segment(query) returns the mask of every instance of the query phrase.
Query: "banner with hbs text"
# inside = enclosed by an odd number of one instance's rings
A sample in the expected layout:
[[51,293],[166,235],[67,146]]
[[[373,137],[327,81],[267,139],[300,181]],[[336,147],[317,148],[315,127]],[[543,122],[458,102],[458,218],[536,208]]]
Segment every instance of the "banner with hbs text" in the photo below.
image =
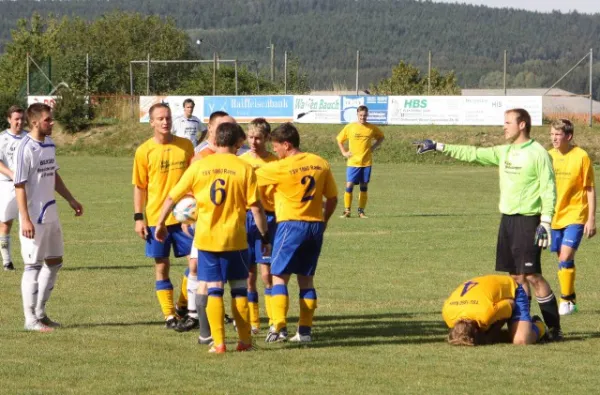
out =
[[167,103],[171,106],[174,118],[183,113],[181,103],[189,97],[197,103],[193,114],[207,122],[210,114],[216,111],[225,111],[241,123],[247,123],[258,117],[266,118],[269,122],[276,123],[289,122],[323,124],[343,124],[357,121],[357,108],[364,105],[369,109],[368,122],[378,124],[403,125],[448,125],[501,126],[504,122],[504,111],[513,108],[524,108],[531,114],[533,126],[542,125],[542,96],[357,96],[265,95],[265,96],[140,96],[140,122],[149,122],[148,111],[153,104],[161,102]]

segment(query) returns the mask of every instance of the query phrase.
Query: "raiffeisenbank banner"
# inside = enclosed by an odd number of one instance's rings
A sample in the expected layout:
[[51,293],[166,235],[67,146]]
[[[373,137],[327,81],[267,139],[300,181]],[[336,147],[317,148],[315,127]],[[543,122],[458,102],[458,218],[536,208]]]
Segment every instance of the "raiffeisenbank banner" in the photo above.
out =
[[160,102],[168,103],[172,107],[174,117],[182,114],[181,103],[189,97],[197,103],[193,114],[206,122],[211,114],[216,111],[225,111],[241,123],[247,123],[255,118],[262,117],[273,123],[291,122],[321,124],[342,124],[356,121],[356,111],[361,104],[369,108],[369,122],[379,124],[402,125],[446,125],[501,126],[504,122],[504,111],[515,108],[525,108],[531,115],[533,125],[542,125],[542,96],[357,96],[265,95],[264,96],[140,96],[140,122],[149,122],[148,111],[151,105]]

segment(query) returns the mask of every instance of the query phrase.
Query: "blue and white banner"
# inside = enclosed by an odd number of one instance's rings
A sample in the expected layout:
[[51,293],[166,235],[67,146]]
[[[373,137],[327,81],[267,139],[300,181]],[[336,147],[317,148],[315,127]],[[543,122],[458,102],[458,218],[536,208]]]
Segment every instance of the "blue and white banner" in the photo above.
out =
[[357,108],[362,105],[368,107],[368,122],[374,124],[387,124],[388,110],[388,96],[369,96],[363,95],[361,96],[343,96],[342,99],[341,123],[349,123],[357,121]]
[[294,96],[294,101],[293,116],[294,122],[303,123],[328,124],[337,124],[341,123],[340,115],[341,107],[341,96]]
[[212,112],[219,111],[224,111],[236,119],[239,123],[247,123],[256,118],[260,117],[265,118],[270,122],[288,122],[293,120],[293,96],[204,96],[204,112],[203,117],[206,122]]

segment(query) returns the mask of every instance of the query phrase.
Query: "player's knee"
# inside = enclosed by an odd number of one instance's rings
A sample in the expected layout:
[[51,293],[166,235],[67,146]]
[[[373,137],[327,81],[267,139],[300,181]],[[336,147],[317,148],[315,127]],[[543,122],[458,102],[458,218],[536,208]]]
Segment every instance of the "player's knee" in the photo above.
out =
[[0,235],[7,235],[10,233],[11,227],[13,221],[11,220],[10,220],[6,222],[0,222]]
[[360,185],[360,191],[363,192],[367,192],[368,190],[368,186],[367,184],[364,184]]
[[245,279],[241,279],[237,280],[230,280],[230,286],[232,290],[235,289],[247,289],[247,280]]
[[546,284],[546,281],[541,274],[530,274],[526,276],[527,281],[536,289]]
[[353,186],[346,186],[345,191],[345,192],[350,193],[354,192],[353,191]]
[[272,287],[272,281],[270,273],[263,273],[265,272],[261,273],[261,279],[264,285],[270,287],[268,288]]
[[62,264],[63,260],[62,257],[58,257],[54,258],[49,258],[45,260],[45,263],[50,266]]
[[513,339],[512,344],[517,345],[526,345],[528,344],[526,336],[523,336],[519,334],[517,335],[515,335]]

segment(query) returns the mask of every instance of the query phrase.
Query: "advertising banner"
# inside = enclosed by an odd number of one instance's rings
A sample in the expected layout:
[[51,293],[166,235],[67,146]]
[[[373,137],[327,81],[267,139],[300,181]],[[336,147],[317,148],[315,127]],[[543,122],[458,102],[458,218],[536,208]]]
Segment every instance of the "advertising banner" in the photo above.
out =
[[538,126],[542,125],[542,98],[538,96],[534,97],[486,96],[389,96],[388,124],[401,125],[446,125],[501,126],[504,122],[504,112],[509,109],[516,108],[525,108],[532,117],[532,125]]
[[363,95],[361,96],[343,96],[342,100],[341,123],[349,123],[357,121],[357,108],[362,105],[367,106],[369,111],[367,119],[369,123],[376,124],[387,124],[388,112],[388,96],[369,96]]
[[203,118],[203,108],[204,96],[140,96],[140,123],[149,123],[149,116],[148,112],[151,106],[157,103],[163,103],[168,104],[171,109],[172,117],[173,119],[184,114],[183,107],[183,101],[189,98],[193,100],[195,105],[193,115],[201,119]]
[[35,103],[43,103],[49,105],[52,109],[56,103],[57,96],[28,96],[28,98],[27,102],[28,106]]
[[204,96],[204,121],[207,122],[209,115],[215,111],[224,111],[236,119],[240,123],[247,123],[258,117],[264,117],[268,122],[280,123],[292,121],[293,115],[293,96]]
[[293,122],[304,123],[327,124],[341,124],[341,96],[294,96],[293,117]]

